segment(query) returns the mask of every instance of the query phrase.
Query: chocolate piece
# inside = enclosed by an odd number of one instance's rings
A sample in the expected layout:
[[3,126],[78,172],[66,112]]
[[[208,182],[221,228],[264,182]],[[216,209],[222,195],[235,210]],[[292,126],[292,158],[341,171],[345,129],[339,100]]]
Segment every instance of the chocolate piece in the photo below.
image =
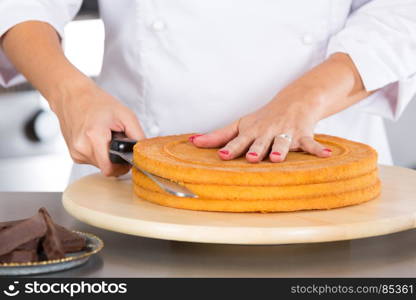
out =
[[34,216],[30,218],[14,224],[0,231],[0,256],[1,256],[10,252],[22,245],[36,238],[44,236],[47,231],[47,227],[43,216],[40,212]]
[[[86,245],[86,241],[84,237],[67,229],[64,227],[55,223],[54,224],[57,230],[58,235],[64,249],[64,252],[74,252],[81,251]],[[8,228],[27,219],[23,219],[21,220],[10,221],[4,222],[0,222],[0,230]]]
[[57,230],[54,223],[53,223],[51,218],[45,208],[39,209],[39,213],[43,215],[44,221],[45,219],[47,229],[46,234],[42,241],[42,246],[45,255],[49,260],[56,259],[65,258],[65,253],[63,247],[58,235]]
[[2,256],[0,256],[0,262],[4,263],[8,263],[15,262],[15,263],[22,262],[33,262],[38,261],[38,257],[37,250],[38,252],[39,237],[21,245],[11,252],[7,253]]
[[23,244],[16,248],[16,250],[33,250],[37,251],[37,250],[39,243],[40,238],[36,238],[24,244]]
[[69,230],[62,226],[55,224],[45,208],[41,208],[37,215],[30,218],[12,221],[0,222],[0,263],[21,262],[37,261],[47,259],[57,259],[65,257],[65,253],[81,251],[86,245],[86,239],[78,234]]
[[75,252],[80,251],[85,248],[86,244],[86,239],[78,234],[67,229],[62,226],[55,224],[59,238],[61,242],[65,252]]
[[0,256],[0,262],[3,263],[16,263],[29,262],[33,262],[38,261],[38,257],[37,253],[36,248],[35,249],[25,250],[15,250],[11,252],[4,255]]
[[16,224],[25,220],[28,220],[26,219],[20,219],[22,220],[17,220],[2,222],[0,222],[0,232],[3,229],[5,229],[10,227]]

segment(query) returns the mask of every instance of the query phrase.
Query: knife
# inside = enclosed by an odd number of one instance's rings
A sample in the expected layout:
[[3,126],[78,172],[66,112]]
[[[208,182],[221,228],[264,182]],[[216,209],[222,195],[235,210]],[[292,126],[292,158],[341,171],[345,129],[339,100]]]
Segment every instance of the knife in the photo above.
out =
[[150,173],[144,170],[136,165],[133,160],[133,148],[137,141],[133,139],[128,138],[124,133],[120,132],[112,132],[112,139],[110,143],[109,155],[111,163],[120,164],[129,164],[142,173],[154,182],[165,191],[169,193],[178,197],[198,198],[198,196],[191,192],[189,189],[170,180]]

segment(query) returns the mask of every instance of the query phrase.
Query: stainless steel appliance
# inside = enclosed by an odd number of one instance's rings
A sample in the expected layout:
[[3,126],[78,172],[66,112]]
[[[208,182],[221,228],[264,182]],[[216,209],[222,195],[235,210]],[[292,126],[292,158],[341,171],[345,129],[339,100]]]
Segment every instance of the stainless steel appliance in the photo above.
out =
[[60,152],[64,150],[64,145],[60,136],[59,123],[56,117],[50,110],[38,92],[31,88],[29,84],[23,84],[21,85],[7,89],[0,89],[0,158],[43,154]]

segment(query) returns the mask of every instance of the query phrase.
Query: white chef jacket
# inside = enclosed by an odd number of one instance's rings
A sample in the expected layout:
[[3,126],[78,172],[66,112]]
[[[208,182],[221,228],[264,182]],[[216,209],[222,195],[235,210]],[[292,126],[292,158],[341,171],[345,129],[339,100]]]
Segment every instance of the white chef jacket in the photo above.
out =
[[[147,137],[194,132],[204,133],[223,126],[265,105],[279,90],[333,53],[338,52],[348,53],[354,62],[368,91],[379,90],[375,94],[347,109],[319,122],[316,131],[366,143],[378,150],[380,163],[392,164],[391,157],[382,118],[397,119],[416,92],[416,0],[410,0],[231,0],[122,0],[99,0],[100,14],[105,26],[105,47],[103,65],[98,84],[133,110],[137,115]],[[28,19],[49,22],[63,38],[64,27],[79,10],[81,0],[0,0],[0,36],[13,26]],[[0,83],[7,86],[18,82],[20,75],[0,52]],[[73,178],[94,171],[92,167],[76,166]]]

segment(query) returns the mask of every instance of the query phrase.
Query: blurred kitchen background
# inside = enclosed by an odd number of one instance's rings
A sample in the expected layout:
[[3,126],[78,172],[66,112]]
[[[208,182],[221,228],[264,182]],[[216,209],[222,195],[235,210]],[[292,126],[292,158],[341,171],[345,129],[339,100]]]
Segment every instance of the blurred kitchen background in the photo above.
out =
[[[0,191],[62,191],[67,184],[72,163],[64,141],[60,133],[58,121],[49,109],[45,100],[29,84],[25,83],[8,89],[0,88]],[[83,6],[74,21],[67,25],[65,32],[65,53],[72,63],[85,73],[94,78],[100,73],[103,52],[104,34],[104,26],[99,18],[96,0],[84,0]],[[413,138],[416,125],[416,101],[413,101],[398,122],[385,122],[391,145],[395,164],[400,166],[416,168],[416,142]]]

